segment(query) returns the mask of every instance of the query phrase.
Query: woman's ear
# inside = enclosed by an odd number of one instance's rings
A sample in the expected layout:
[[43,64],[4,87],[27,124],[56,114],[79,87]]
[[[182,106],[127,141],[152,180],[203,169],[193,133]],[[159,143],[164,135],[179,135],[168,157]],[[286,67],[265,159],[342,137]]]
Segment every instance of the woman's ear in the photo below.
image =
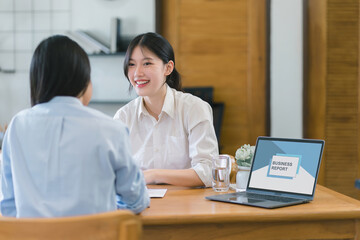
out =
[[171,59],[166,65],[166,70],[165,75],[167,76],[171,74],[174,69],[174,63]]
[[85,91],[81,93],[83,95],[78,96],[78,97],[83,104],[83,105],[87,106],[89,103],[91,99],[92,95],[92,83],[93,82],[89,81],[88,85]]

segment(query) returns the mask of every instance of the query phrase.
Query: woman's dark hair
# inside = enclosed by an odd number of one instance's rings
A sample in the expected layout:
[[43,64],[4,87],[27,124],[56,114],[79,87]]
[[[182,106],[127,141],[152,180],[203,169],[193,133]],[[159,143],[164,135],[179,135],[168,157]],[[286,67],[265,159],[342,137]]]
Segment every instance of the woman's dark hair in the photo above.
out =
[[42,41],[37,47],[32,58],[30,69],[31,106],[33,106],[37,104],[47,102],[56,96],[70,96],[77,97],[83,95],[90,81],[90,65],[88,57],[84,50],[75,42],[66,36],[56,35]]
[[178,72],[175,67],[175,58],[173,49],[169,42],[165,38],[159,34],[151,32],[141,34],[137,36],[131,41],[129,45],[125,56],[124,67],[124,73],[129,81],[128,74],[128,69],[129,61],[135,47],[140,46],[141,48],[145,48],[149,50],[159,57],[163,62],[166,65],[170,60],[174,62],[174,68],[171,74],[166,77],[166,83],[171,87],[179,91],[182,89],[181,82],[181,78]]

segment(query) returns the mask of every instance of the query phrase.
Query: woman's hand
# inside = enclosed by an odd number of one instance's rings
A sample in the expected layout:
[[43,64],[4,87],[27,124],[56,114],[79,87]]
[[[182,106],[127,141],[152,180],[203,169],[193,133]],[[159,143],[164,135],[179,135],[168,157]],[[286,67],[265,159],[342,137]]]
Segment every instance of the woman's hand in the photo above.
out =
[[146,184],[157,184],[156,179],[157,171],[161,170],[159,169],[147,169],[149,170],[144,170],[143,172]]

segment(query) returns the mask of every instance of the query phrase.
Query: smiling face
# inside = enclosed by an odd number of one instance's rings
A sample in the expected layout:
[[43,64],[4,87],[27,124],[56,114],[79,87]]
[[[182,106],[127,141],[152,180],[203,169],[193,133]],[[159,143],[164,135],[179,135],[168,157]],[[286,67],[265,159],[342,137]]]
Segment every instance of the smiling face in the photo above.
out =
[[128,67],[128,77],[137,94],[144,97],[161,97],[165,96],[166,92],[166,85],[164,84],[166,80],[166,76],[170,74],[173,69],[173,61],[168,61],[170,62],[164,65],[163,61],[152,52],[147,49],[136,46],[133,51],[130,57]]

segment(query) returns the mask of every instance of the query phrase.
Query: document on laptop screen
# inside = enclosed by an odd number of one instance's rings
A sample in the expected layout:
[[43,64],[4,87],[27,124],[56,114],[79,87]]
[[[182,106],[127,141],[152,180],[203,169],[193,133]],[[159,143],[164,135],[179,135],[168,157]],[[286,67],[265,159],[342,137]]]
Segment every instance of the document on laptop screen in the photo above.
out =
[[249,188],[271,190],[312,195],[320,160],[319,157],[321,158],[322,144],[314,142],[300,142],[268,140],[260,139],[258,142],[257,150],[254,157],[252,170],[250,179],[249,180]]

